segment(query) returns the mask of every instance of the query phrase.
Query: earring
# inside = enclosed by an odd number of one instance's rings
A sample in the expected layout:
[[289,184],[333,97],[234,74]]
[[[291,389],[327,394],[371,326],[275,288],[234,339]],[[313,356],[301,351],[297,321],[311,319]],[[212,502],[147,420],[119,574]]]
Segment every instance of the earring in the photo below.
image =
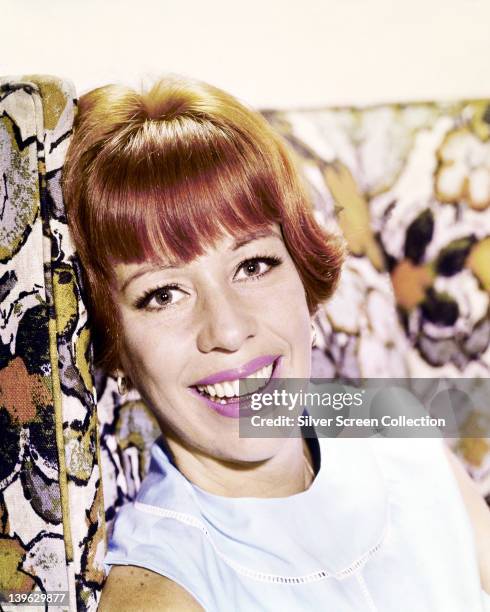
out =
[[316,328],[313,322],[311,322],[312,337],[311,346],[314,347],[316,343],[317,337]]
[[123,396],[127,394],[128,390],[128,386],[126,377],[120,374],[118,374],[116,379],[117,387],[119,395]]

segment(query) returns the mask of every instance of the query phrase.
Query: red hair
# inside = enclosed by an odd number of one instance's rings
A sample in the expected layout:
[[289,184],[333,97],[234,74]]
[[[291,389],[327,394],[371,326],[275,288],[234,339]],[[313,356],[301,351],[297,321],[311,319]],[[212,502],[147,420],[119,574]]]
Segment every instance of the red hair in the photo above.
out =
[[274,223],[280,224],[284,240],[303,282],[310,312],[331,295],[338,279],[344,251],[339,239],[325,231],[315,220],[310,202],[285,144],[261,115],[247,108],[230,95],[207,84],[177,77],[168,77],[158,82],[147,92],[141,94],[129,88],[110,84],[81,96],[73,135],[64,167],[63,186],[69,225],[86,277],[97,364],[110,371],[119,367],[120,325],[111,295],[114,264],[166,259],[187,264],[228,233],[232,235]]

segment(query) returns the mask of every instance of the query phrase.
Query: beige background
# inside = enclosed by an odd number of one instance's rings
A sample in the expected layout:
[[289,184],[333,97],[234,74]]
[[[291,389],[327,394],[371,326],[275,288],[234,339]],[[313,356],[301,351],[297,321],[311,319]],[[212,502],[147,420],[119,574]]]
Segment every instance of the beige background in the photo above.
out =
[[38,72],[71,77],[79,92],[110,81],[138,82],[142,75],[148,78],[165,71],[182,72],[222,86],[251,104],[266,107],[297,107],[382,101],[490,96],[490,0],[241,0],[131,0],[1,0],[0,74]]

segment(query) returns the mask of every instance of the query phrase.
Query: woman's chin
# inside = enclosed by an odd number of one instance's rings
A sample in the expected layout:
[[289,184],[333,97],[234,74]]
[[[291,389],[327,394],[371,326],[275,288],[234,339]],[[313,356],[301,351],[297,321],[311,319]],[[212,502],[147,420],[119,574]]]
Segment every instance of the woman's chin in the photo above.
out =
[[243,467],[268,460],[275,456],[288,440],[280,438],[239,438],[234,440],[230,440],[230,444],[224,444],[218,448],[209,449],[209,454],[220,460],[230,462],[244,464]]

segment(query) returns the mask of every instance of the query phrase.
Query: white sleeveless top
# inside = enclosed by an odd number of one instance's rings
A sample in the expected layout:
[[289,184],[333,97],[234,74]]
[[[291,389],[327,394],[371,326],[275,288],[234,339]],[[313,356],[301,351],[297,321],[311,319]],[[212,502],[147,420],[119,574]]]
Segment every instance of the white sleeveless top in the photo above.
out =
[[135,503],[123,507],[118,514],[105,563],[109,565],[133,565],[150,569],[177,582],[209,612],[250,611],[415,612],[481,612],[490,610],[490,597],[481,588],[472,528],[457,485],[443,451],[442,441],[434,439],[320,439],[321,467],[308,491],[283,498],[229,498],[210,494],[190,483],[169,460],[160,440],[153,445],[150,472],[143,482]]

